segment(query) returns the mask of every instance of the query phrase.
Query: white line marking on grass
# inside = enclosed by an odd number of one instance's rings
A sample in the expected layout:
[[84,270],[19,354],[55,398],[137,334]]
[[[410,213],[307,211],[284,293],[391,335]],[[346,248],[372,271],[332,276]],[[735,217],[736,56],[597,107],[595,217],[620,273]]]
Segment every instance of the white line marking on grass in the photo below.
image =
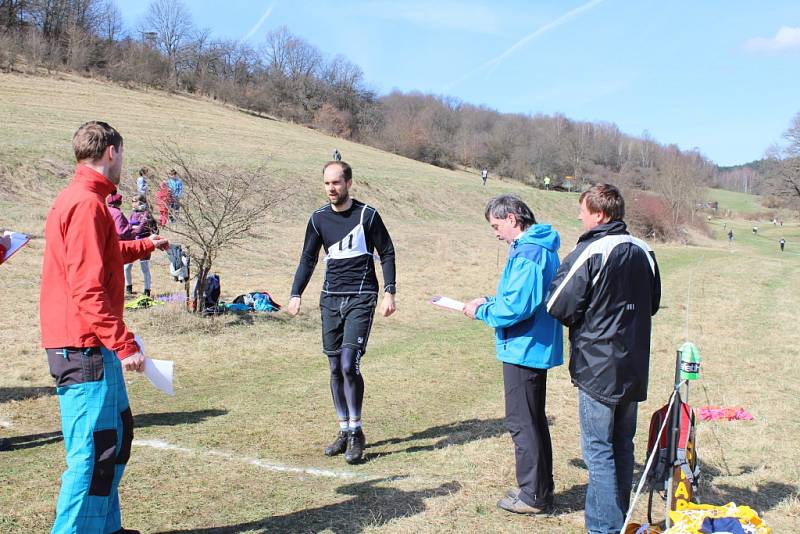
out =
[[223,458],[227,460],[236,461],[258,467],[270,471],[303,474],[325,477],[350,479],[357,478],[370,478],[363,474],[345,471],[337,471],[321,469],[313,467],[297,467],[234,454],[222,451],[210,450],[193,449],[170,444],[161,440],[134,440],[133,445],[148,447],[159,449],[203,456]]

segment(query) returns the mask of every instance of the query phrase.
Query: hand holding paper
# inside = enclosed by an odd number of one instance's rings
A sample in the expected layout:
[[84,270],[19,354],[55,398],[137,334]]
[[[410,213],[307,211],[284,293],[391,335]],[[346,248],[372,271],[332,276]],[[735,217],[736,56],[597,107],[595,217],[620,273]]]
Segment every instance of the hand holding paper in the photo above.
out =
[[433,296],[429,301],[430,304],[447,309],[461,312],[464,307],[464,303],[447,297],[439,296]]
[[29,237],[26,235],[21,233],[9,231],[5,231],[2,237],[0,237],[0,250],[4,252],[0,258],[0,263],[7,261],[14,253],[29,242]]

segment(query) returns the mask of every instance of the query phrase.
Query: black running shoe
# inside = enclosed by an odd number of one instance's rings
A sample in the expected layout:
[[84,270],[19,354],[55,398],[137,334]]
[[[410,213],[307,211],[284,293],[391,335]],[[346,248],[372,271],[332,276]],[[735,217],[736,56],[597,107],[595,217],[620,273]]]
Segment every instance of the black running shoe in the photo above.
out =
[[344,453],[347,447],[348,439],[348,432],[344,430],[340,430],[337,437],[334,442],[325,447],[324,452],[325,456],[333,456]]
[[345,461],[350,464],[358,463],[362,460],[365,447],[365,437],[361,427],[356,430],[349,432],[347,440],[347,448],[345,454]]

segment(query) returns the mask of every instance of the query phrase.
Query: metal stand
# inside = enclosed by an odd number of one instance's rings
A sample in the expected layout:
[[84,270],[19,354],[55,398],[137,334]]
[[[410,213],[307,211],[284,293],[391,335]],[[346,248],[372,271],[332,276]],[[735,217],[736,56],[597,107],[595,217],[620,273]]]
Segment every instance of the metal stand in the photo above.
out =
[[[681,428],[681,412],[684,403],[688,403],[689,381],[681,379],[681,366],[682,352],[677,350],[674,385],[675,399],[669,415],[668,432],[668,444],[667,455],[668,463],[671,467],[669,477],[665,484],[666,495],[665,508],[666,528],[671,527],[671,520],[668,513],[679,508],[679,501],[689,502],[693,499],[691,483],[687,479],[678,458],[678,453]],[[684,394],[681,396],[681,387],[685,384]],[[693,449],[686,454],[694,454]]]

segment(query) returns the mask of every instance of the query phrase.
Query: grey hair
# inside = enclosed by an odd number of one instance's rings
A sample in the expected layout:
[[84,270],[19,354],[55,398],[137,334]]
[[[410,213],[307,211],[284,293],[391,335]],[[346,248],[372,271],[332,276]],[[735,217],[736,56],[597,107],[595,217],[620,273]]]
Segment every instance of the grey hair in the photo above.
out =
[[496,219],[505,219],[510,214],[514,214],[522,230],[526,230],[537,222],[531,209],[517,195],[507,194],[491,198],[486,204],[485,213],[486,220],[490,221],[490,216]]

